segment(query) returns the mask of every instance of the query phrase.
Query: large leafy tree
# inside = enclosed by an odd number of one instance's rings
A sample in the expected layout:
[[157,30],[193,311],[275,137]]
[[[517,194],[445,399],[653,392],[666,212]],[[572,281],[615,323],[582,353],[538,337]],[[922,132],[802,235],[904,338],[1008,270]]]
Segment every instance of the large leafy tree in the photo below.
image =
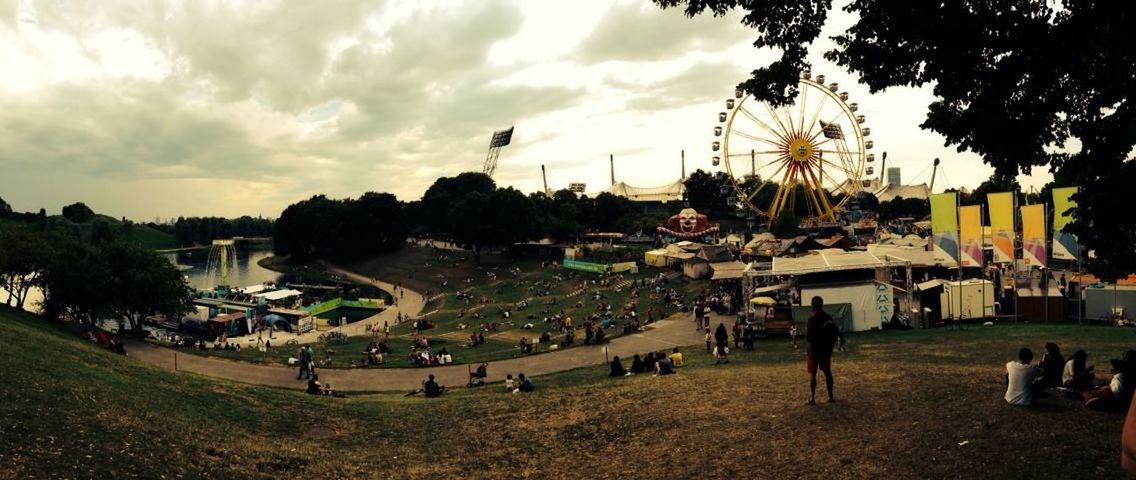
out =
[[469,245],[473,249],[476,262],[480,265],[480,256],[482,249],[488,246],[504,246],[530,238],[534,235],[533,227],[536,217],[531,200],[515,189],[509,188],[483,193],[476,190],[468,193],[454,203],[448,214],[449,227],[457,243]]
[[730,211],[729,204],[731,197],[737,195],[726,173],[718,172],[711,174],[699,169],[694,172],[685,180],[684,184],[686,195],[686,199],[690,207],[713,218],[720,218]]
[[79,202],[62,207],[62,216],[75,223],[84,223],[93,219],[95,215],[93,210],[82,202]]
[[414,219],[433,231],[446,232],[449,226],[447,216],[454,203],[473,192],[488,194],[492,193],[496,188],[495,182],[486,174],[474,172],[466,172],[453,177],[443,177],[436,180],[423,195],[421,202],[421,211],[423,218]]
[[[935,98],[921,127],[943,134],[946,144],[981,155],[1000,175],[1030,174],[1035,167],[1049,167],[1059,184],[1081,186],[1072,228],[1086,247],[1096,252],[1087,267],[1109,279],[1136,271],[1136,215],[1117,215],[1117,209],[1128,201],[1131,185],[1136,184],[1136,161],[1132,157],[1136,139],[1136,108],[1132,97],[1136,89],[1136,4],[1125,2],[1022,0],[948,0],[940,1],[852,0],[843,9],[859,18],[852,27],[834,38],[837,48],[824,53],[826,58],[855,73],[874,93],[891,87],[932,85]],[[806,54],[832,12],[832,0],[655,0],[661,7],[682,7],[689,16],[705,13],[721,15],[737,7],[745,11],[742,22],[756,30],[755,47],[780,50],[782,58],[756,70],[739,86],[762,100],[782,105],[794,97],[800,72],[810,67]]]
[[29,292],[44,267],[44,250],[39,248],[41,243],[39,235],[20,226],[9,226],[0,229],[0,286],[8,293],[5,300],[7,305],[23,309]]

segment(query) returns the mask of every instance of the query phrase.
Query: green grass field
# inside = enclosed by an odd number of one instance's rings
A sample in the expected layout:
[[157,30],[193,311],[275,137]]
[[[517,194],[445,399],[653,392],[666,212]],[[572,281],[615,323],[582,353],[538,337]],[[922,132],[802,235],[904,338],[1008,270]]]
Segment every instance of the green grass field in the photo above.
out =
[[[458,364],[476,363],[514,358],[521,355],[518,345],[522,337],[534,340],[547,330],[555,341],[562,337],[557,326],[544,323],[544,318],[562,311],[579,327],[589,314],[601,313],[600,304],[610,304],[617,313],[625,304],[634,303],[631,288],[588,286],[588,294],[569,298],[570,293],[581,288],[584,280],[599,279],[597,275],[566,271],[557,265],[541,269],[540,262],[526,261],[515,262],[498,254],[485,253],[481,267],[474,265],[469,255],[460,252],[440,251],[408,246],[398,252],[346,267],[353,271],[392,282],[403,280],[405,287],[444,295],[428,303],[424,310],[437,326],[424,332],[433,350],[445,346]],[[345,344],[333,345],[317,344],[313,346],[315,359],[331,358],[326,368],[350,368],[352,360],[362,360],[362,352],[372,339],[369,335],[352,335]],[[399,368],[409,366],[408,360],[413,334],[412,321],[392,326],[390,345],[393,351],[378,368]],[[209,350],[196,353],[262,363],[285,363],[295,350],[279,346],[266,352],[247,348],[240,352]],[[264,259],[261,266],[287,272],[323,272],[317,265],[292,265],[277,259]],[[498,332],[483,332],[488,343],[474,348],[463,347],[470,335],[487,322],[499,322]],[[707,283],[676,279],[667,285],[689,298],[699,290],[708,287]],[[647,305],[653,310],[663,306],[661,301],[650,301],[648,289],[642,289],[636,311],[643,320],[647,317]],[[649,269],[637,275],[624,275],[627,280],[656,277],[660,270]],[[548,292],[530,290],[529,286],[541,282],[551,282]],[[605,331],[610,339],[623,335],[621,326]],[[527,299],[531,302],[527,310],[512,311],[517,303]],[[472,303],[456,297],[458,289],[473,296]],[[505,266],[515,264],[522,270],[516,278]],[[500,309],[511,310],[513,316],[507,321],[500,316]],[[576,347],[583,344],[583,331],[576,333]],[[496,272],[498,281],[490,281],[485,272]],[[590,293],[600,289],[604,297],[597,300]],[[557,305],[544,305],[552,296],[557,299]],[[491,303],[481,305],[475,300],[487,297]],[[678,311],[670,305],[664,309],[668,315]],[[534,323],[532,330],[522,329],[523,324]],[[451,282],[448,288],[440,287],[444,280]],[[541,346],[536,353],[547,352],[547,346]],[[475,318],[475,314],[484,315],[482,319]]]
[[[839,403],[806,408],[802,356],[783,341],[760,343],[757,352],[736,352],[730,365],[717,365],[695,349],[686,350],[689,365],[670,377],[637,376],[608,379],[605,366],[588,367],[537,378],[535,394],[506,394],[497,385],[453,392],[438,400],[384,393],[337,399],[214,380],[160,370],[114,354],[28,314],[0,307],[0,384],[5,385],[5,407],[0,412],[0,478],[146,478],[423,478],[1125,478],[1117,464],[1122,413],[1089,411],[1072,400],[1051,396],[1035,409],[1011,408],[1002,402],[1001,365],[1025,344],[1039,351],[1046,340],[1087,349],[1097,366],[1134,343],[1136,331],[1066,325],[1033,325],[851,335],[850,350],[834,359]],[[496,381],[506,372],[489,372]]]

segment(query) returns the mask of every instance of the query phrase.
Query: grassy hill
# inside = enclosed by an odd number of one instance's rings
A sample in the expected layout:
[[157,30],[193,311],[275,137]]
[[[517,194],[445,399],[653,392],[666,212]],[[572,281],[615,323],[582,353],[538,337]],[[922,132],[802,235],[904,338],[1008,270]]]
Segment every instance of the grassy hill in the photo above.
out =
[[[102,219],[108,222],[113,229],[116,237],[135,243],[143,247],[153,249],[169,249],[179,247],[173,234],[163,232],[144,224],[133,224],[130,229],[122,229],[122,220],[98,214],[96,218]],[[74,223],[60,215],[47,217],[49,221],[64,225],[70,228],[76,228],[83,239],[90,239],[93,221]],[[27,223],[20,220],[9,218],[0,219],[0,226],[6,225],[17,225]]]
[[851,336],[852,350],[835,358],[839,404],[805,407],[802,358],[784,342],[762,344],[756,353],[738,352],[730,365],[716,366],[703,354],[688,350],[691,365],[671,377],[638,376],[607,380],[605,367],[590,367],[538,379],[536,394],[506,395],[496,385],[432,400],[398,395],[371,395],[341,399],[309,397],[299,393],[216,381],[159,370],[111,353],[29,315],[0,307],[0,382],[5,388],[4,408],[0,410],[0,478],[91,477],[290,478],[1044,478],[1123,478],[1117,464],[1121,413],[1088,411],[1072,400],[1049,398],[1037,409],[1009,408],[1001,401],[1001,363],[1022,345],[1040,346],[1046,340],[1087,347],[1097,365],[1132,341],[1133,331],[1069,326],[1026,326],[962,331],[901,332]]

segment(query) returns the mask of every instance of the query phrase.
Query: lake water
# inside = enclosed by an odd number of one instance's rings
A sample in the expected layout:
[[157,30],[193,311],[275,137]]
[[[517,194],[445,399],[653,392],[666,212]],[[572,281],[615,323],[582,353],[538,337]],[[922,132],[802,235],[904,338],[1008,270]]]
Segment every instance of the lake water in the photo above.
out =
[[[280,273],[263,268],[257,263],[262,259],[272,256],[271,250],[246,250],[238,249],[236,253],[235,269],[230,275],[228,282],[231,286],[242,287],[260,284],[269,281],[275,281],[280,277]],[[187,278],[190,286],[197,289],[211,288],[217,285],[207,285],[207,283],[218,283],[219,279],[214,275],[212,282],[208,280],[207,267],[208,250],[163,254],[168,260],[175,264],[190,267],[182,272]]]
[[[237,250],[235,268],[229,279],[229,283],[234,286],[242,287],[260,284],[267,281],[276,281],[279,277],[280,273],[260,267],[257,262],[262,259],[272,255],[271,250]],[[214,287],[216,285],[206,285],[207,281],[206,261],[208,256],[208,250],[201,251],[161,254],[168,260],[175,264],[190,267],[181,273],[186,276],[190,286],[197,289]],[[25,309],[31,311],[38,311],[43,296],[38,289],[32,289],[25,304]],[[0,302],[7,301],[7,292],[0,288]]]

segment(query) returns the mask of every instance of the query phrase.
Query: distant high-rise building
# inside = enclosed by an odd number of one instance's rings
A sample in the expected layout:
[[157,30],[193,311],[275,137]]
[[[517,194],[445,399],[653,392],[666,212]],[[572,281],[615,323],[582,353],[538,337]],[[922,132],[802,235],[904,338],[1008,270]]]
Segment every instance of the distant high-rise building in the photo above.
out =
[[887,183],[890,185],[901,185],[901,169],[898,167],[888,167],[887,170]]

